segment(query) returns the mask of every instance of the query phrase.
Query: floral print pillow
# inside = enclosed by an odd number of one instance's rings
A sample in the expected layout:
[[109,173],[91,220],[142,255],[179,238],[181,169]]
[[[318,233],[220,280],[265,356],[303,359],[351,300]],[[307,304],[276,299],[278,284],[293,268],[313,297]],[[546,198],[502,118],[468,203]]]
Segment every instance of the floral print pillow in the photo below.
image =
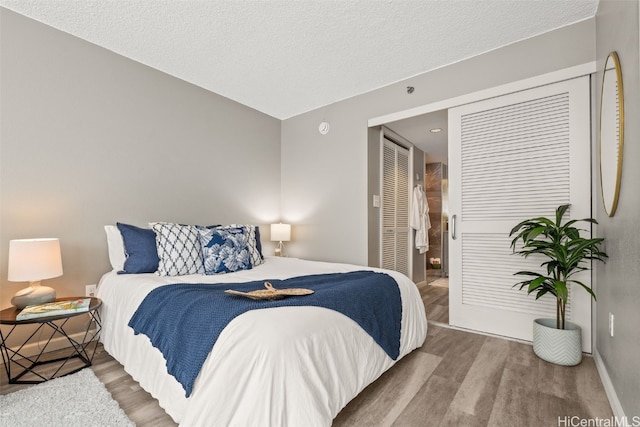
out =
[[248,247],[248,239],[249,235],[246,231],[244,227],[225,227],[213,228],[197,227],[201,243],[205,274],[209,275],[251,269],[252,265],[250,253]]

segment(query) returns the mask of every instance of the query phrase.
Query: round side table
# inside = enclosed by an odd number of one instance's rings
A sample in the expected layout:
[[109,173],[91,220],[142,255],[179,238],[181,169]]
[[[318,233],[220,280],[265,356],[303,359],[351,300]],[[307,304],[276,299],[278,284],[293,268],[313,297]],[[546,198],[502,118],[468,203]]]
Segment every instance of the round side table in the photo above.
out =
[[[43,382],[58,377],[74,373],[91,365],[98,342],[98,338],[102,327],[99,309],[103,302],[98,298],[91,297],[88,311],[68,313],[22,320],[16,320],[16,316],[23,310],[12,307],[0,311],[0,325],[10,325],[9,331],[5,333],[0,327],[0,349],[8,379],[10,384],[33,384]],[[65,328],[70,329],[68,323],[71,319],[87,315],[87,325],[80,330],[70,333]],[[18,337],[18,342],[10,338],[18,328],[25,328],[25,325],[35,325],[35,330],[26,332],[23,337]],[[65,297],[55,299],[55,302],[82,299],[86,297]],[[61,350],[51,351],[54,345]],[[63,345],[59,344],[62,339]]]

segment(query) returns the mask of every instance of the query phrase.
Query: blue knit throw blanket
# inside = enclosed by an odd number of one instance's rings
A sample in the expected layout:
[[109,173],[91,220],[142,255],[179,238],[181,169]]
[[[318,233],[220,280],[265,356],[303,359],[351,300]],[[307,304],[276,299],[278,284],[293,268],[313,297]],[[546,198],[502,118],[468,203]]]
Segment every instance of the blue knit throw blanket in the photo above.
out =
[[268,280],[276,289],[305,288],[315,290],[313,295],[288,297],[278,300],[255,300],[223,293],[227,288],[243,292],[264,289],[265,280],[243,283],[213,284],[174,284],[156,288],[147,295],[130,320],[129,325],[136,335],[141,333],[149,337],[152,345],[161,351],[167,363],[167,370],[183,387],[188,398],[191,394],[196,377],[221,332],[232,319],[250,310],[289,306],[315,306],[331,309],[350,317],[372,337],[393,360],[398,359],[400,347],[402,305],[398,285],[392,277],[386,274],[369,271],[312,275],[280,280]]

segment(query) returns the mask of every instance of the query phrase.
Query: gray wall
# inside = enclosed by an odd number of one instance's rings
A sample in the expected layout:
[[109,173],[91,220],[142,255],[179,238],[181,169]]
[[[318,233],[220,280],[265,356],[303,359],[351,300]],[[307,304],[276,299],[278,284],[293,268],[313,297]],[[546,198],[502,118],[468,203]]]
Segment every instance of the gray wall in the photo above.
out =
[[[610,218],[604,211],[599,184],[599,168],[594,168],[596,186],[592,192],[596,197],[594,214],[599,223],[597,234],[606,239],[606,251],[610,257],[607,263],[595,265],[596,309],[596,348],[602,358],[624,411],[628,417],[640,416],[640,335],[638,329],[640,322],[640,194],[639,187],[640,181],[640,146],[638,142],[640,138],[640,111],[639,14],[637,1],[619,1],[601,0],[596,17],[596,48],[598,67],[596,98],[598,111],[603,66],[610,51],[617,51],[620,57],[623,78],[625,119],[625,139],[622,177],[619,202],[615,215]],[[615,317],[615,332],[612,338],[608,332],[608,313],[613,313]],[[597,156],[597,145],[593,145]]]
[[26,284],[8,282],[6,273],[8,240],[16,238],[57,237],[61,239],[64,276],[45,282],[57,289],[59,295],[84,295],[84,284],[95,283],[109,268],[103,225],[121,221],[145,226],[149,221],[170,221],[205,224],[239,222],[266,224],[280,219],[280,121],[244,106],[7,10],[0,8],[0,88],[1,92],[0,169],[0,308],[9,307],[11,296]]
[[380,170],[381,155],[380,151],[381,137],[381,126],[375,126],[368,129],[368,162],[367,167],[370,172],[368,174],[367,186],[368,234],[369,241],[368,250],[368,261],[367,265],[375,267],[380,267],[380,238],[381,208],[373,208],[373,195],[381,195],[380,185],[381,181]]
[[[296,225],[296,238],[288,247],[291,255],[322,260],[350,262],[365,265],[369,262],[368,207],[368,120],[377,117],[557,70],[595,60],[595,21],[591,19],[502,48],[434,71],[285,120],[282,125],[282,200],[283,216]],[[324,120],[332,125],[328,135],[319,135],[318,124]],[[414,94],[406,94],[408,85],[416,87]],[[380,61],[386,60],[381,52]]]

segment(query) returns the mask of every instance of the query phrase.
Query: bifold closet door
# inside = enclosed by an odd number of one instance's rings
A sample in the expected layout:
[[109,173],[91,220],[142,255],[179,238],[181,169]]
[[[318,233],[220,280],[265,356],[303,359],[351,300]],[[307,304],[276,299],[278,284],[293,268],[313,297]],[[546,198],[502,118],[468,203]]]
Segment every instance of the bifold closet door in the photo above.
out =
[[[527,90],[451,109],[449,113],[449,177],[450,323],[455,326],[526,340],[532,340],[532,321],[536,318],[555,318],[556,304],[552,295],[538,300],[513,285],[521,280],[515,272],[540,270],[541,258],[524,258],[511,252],[509,231],[522,220],[538,216],[554,217],[555,209],[562,204],[571,203],[568,217],[578,219],[590,217],[590,86],[588,76]],[[591,352],[591,298],[583,289],[573,288],[567,308],[567,319],[582,326],[583,351]],[[590,276],[588,272],[578,279],[590,286]]]
[[410,277],[409,253],[410,247],[409,212],[410,177],[409,167],[410,151],[385,138],[382,143],[381,149],[382,189],[381,200],[382,239],[381,246],[381,267],[400,272]]

